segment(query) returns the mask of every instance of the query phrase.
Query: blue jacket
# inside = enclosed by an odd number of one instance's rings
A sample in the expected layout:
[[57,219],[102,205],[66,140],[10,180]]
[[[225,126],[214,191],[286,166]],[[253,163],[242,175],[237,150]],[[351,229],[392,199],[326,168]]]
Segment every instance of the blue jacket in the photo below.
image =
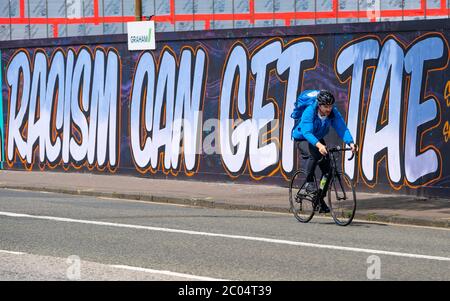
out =
[[316,102],[306,108],[302,115],[301,121],[293,131],[292,136],[294,139],[299,141],[306,140],[313,145],[314,145],[327,135],[329,131],[330,125],[334,128],[338,135],[347,144],[354,143],[353,139],[346,125],[344,120],[336,107],[334,105],[330,115],[325,120],[323,123],[318,116],[318,103]]

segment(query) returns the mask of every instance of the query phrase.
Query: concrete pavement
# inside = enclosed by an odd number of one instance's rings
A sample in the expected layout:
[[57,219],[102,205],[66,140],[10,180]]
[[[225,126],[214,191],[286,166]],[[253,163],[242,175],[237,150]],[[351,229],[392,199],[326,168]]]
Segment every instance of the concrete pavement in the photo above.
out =
[[[86,173],[46,172],[35,171],[31,172],[23,171],[0,170],[0,188],[33,190],[106,197],[121,198],[155,202],[173,203],[214,208],[256,210],[280,212],[289,212],[288,189],[283,187],[257,184],[216,183],[206,182],[142,178],[130,176],[90,174]],[[357,193],[357,206],[356,219],[384,222],[450,228],[450,199],[429,199],[407,196],[380,194]]]

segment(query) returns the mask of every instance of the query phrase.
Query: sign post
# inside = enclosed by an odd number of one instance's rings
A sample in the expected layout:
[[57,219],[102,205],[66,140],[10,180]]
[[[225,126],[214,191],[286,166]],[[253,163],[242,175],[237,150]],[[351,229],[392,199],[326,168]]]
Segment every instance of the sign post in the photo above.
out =
[[141,21],[142,19],[142,0],[135,0],[135,13],[136,21]]

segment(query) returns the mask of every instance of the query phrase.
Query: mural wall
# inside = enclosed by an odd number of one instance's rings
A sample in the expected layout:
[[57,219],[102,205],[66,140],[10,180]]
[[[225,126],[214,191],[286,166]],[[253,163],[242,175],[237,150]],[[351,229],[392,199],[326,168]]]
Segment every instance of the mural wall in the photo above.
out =
[[[3,163],[5,159],[4,156],[4,130],[3,111],[3,102],[2,95],[4,93],[0,93],[0,169],[3,169]],[[0,82],[0,86],[3,87],[2,82],[2,60],[0,59]],[[1,54],[1,49],[0,51],[0,58],[3,56]]]
[[[290,117],[297,94],[304,89],[329,89],[335,94],[338,106],[361,150],[358,162],[342,160],[343,171],[359,181],[361,190],[448,196],[450,191],[449,126],[450,107],[449,26],[445,21],[391,22],[389,29],[385,24],[325,25],[306,29],[302,27],[166,34],[157,35],[157,51],[131,52],[127,50],[126,37],[122,35],[87,39],[71,38],[34,42],[9,42],[2,46],[1,59],[4,137],[2,152],[6,169],[81,171],[131,174],[148,177],[265,183],[287,185],[290,174],[301,166],[296,147],[289,136],[294,122]],[[326,140],[329,145],[341,144],[333,131]]]

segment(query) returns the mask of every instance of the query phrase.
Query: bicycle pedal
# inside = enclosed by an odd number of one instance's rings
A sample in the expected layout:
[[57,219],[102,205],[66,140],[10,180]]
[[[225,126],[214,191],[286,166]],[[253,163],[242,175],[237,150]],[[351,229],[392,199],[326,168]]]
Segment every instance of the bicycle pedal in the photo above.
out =
[[309,194],[298,194],[297,197],[296,201],[299,202],[303,200],[307,200],[313,198],[313,196]]

